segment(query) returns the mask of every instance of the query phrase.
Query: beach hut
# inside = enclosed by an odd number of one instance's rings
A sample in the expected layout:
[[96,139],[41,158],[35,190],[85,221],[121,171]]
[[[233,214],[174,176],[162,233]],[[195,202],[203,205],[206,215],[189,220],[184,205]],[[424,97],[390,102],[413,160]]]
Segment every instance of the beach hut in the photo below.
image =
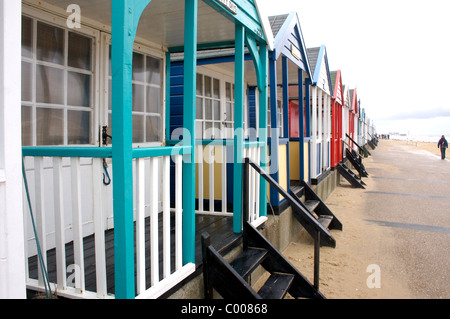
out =
[[330,159],[332,168],[336,167],[339,162],[343,160],[343,149],[342,144],[343,134],[344,94],[344,87],[342,81],[342,75],[341,70],[331,72],[331,78],[333,94],[332,97],[332,125],[331,148],[331,154]]
[[[309,125],[309,119],[304,116],[309,113],[308,108],[304,103],[304,88],[305,78],[312,78],[312,73],[306,53],[306,47],[298,15],[295,11],[288,14],[269,17],[269,21],[274,35],[274,49],[269,54],[269,76],[270,116],[269,124],[270,171],[272,178],[288,191],[291,186],[295,187],[302,180],[309,180]],[[272,187],[270,193],[270,204],[276,211],[281,210],[280,205],[285,199],[279,196]]]
[[[2,18],[10,16],[13,27],[22,24],[22,28],[2,29],[1,39],[22,39],[21,68],[22,139],[26,184],[24,229],[25,246],[26,286],[34,291],[57,290],[59,296],[71,298],[156,298],[164,294],[196,271],[200,253],[196,239],[195,191],[196,187],[196,117],[198,97],[197,49],[235,48],[234,79],[234,129],[242,129],[244,120],[244,55],[247,47],[254,68],[259,95],[259,126],[267,127],[267,64],[268,56],[267,27],[255,1],[247,0],[224,1],[220,0],[116,0],[79,1],[53,0],[43,1],[23,0],[21,5],[0,5]],[[242,175],[244,150],[253,146],[264,168],[267,155],[267,138],[263,130],[256,145],[245,144],[243,134],[235,134],[233,141],[233,165],[235,182],[233,186],[233,221],[230,232],[242,232]],[[172,143],[171,127],[176,124],[172,116],[177,111],[184,130],[178,143]],[[184,52],[184,62],[179,74],[172,74],[171,53]],[[172,98],[170,93],[177,80],[183,83],[182,99]],[[265,184],[260,187],[261,199],[265,201]],[[171,208],[171,192],[174,200]]]
[[310,63],[313,76],[311,80],[311,133],[311,179],[313,184],[319,183],[321,175],[330,168],[330,152],[331,130],[331,105],[332,87],[326,47],[323,45],[320,47],[307,49],[307,55]]
[[358,152],[357,146],[354,144],[357,143],[358,135],[358,107],[357,90],[356,88],[354,89],[349,89],[349,132],[347,137],[346,138],[350,147],[351,148]]

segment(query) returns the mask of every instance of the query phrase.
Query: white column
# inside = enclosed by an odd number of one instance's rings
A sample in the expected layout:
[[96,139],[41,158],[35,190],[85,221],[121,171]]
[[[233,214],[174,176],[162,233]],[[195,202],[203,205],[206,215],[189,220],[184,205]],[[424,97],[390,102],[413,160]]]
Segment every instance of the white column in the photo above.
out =
[[21,34],[21,1],[0,0],[0,299],[26,299],[23,212],[22,192],[21,141]]
[[311,91],[312,103],[311,107],[312,113],[311,127],[312,131],[311,142],[311,178],[316,178],[317,176],[316,171],[317,173],[317,144],[318,134],[317,132],[318,128],[317,105],[317,90],[318,90],[316,86],[311,86]]

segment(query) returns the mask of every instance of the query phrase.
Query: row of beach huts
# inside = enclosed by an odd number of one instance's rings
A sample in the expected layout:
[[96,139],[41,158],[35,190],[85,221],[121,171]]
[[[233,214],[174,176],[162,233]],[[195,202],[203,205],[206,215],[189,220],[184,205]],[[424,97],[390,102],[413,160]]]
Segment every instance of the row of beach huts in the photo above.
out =
[[[286,297],[325,298],[319,288],[320,246],[337,246],[331,231],[343,231],[343,226],[323,202],[340,182],[361,183],[364,172],[362,160],[377,143],[375,129],[361,105],[356,88],[345,85],[345,71],[330,69],[326,47],[307,48],[297,12],[269,17],[257,0],[80,0],[12,1],[0,0],[0,250],[0,298],[26,298],[39,291],[49,298],[91,299],[200,298],[228,297],[273,299]],[[303,230],[315,238],[315,280],[308,280],[279,253]],[[265,271],[270,277],[258,292],[251,286]]]

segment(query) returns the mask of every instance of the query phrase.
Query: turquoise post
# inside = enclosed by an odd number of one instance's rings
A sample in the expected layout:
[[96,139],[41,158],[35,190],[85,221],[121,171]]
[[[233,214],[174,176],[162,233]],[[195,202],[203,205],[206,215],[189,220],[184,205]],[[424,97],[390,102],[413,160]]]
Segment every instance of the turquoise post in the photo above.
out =
[[115,261],[115,298],[120,299],[135,299],[134,250],[133,198],[132,155],[132,67],[133,47],[136,31],[140,16],[151,0],[117,0],[112,2],[112,36],[113,40],[112,49],[112,133],[114,140],[112,147],[113,175],[114,180],[113,195],[114,222],[115,232],[114,241]]
[[[259,115],[259,135],[260,141],[264,143],[264,145],[261,150],[261,166],[266,172],[268,165],[268,157],[267,153],[268,149],[267,143],[268,131],[267,133],[268,115],[267,117],[268,108],[268,51],[266,43],[260,43],[260,65],[261,79],[263,83],[261,83],[261,89],[259,97],[260,108]],[[265,179],[261,176],[260,197],[260,217],[267,217],[267,183]]]
[[239,24],[236,24],[235,31],[235,122],[234,145],[234,172],[233,195],[233,231],[238,234],[242,232],[242,197],[243,189],[242,180],[243,168],[244,138],[243,126],[244,112],[244,46],[245,30],[243,26]]
[[197,30],[198,0],[185,0],[185,33],[184,46],[185,50],[184,61],[184,123],[183,146],[190,146],[192,151],[183,157],[183,260],[184,264],[195,263],[195,164],[195,127],[196,105],[196,75],[197,53]]

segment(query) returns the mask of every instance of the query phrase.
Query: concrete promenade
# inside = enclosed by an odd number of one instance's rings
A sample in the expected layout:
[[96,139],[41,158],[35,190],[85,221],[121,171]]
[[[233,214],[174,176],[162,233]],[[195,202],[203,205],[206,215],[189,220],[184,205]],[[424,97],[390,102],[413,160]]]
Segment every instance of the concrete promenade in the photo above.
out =
[[407,285],[411,292],[413,298],[450,298],[450,159],[443,160],[437,155],[416,147],[414,143],[391,141],[381,141],[378,148],[372,152],[370,160],[365,161],[367,170],[370,175],[366,182],[369,186],[365,192],[367,221],[390,230],[389,235],[392,242],[391,250],[387,251],[396,262],[396,268],[392,270],[407,280]]

